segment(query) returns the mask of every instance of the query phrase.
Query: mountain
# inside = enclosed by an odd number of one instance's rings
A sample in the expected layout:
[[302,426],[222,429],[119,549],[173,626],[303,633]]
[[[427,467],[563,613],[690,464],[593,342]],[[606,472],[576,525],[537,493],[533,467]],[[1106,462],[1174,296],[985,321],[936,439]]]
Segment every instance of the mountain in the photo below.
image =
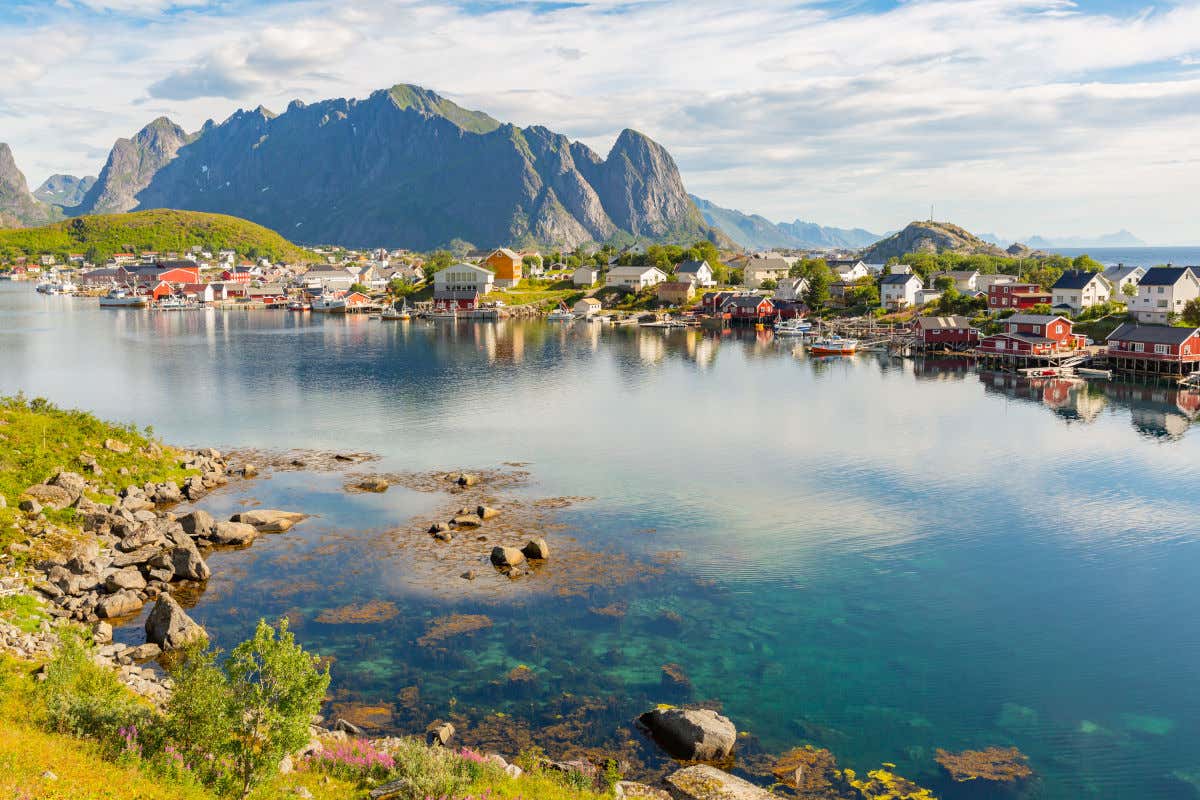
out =
[[852,229],[833,228],[799,220],[789,223],[773,223],[760,215],[749,215],[737,210],[723,208],[707,200],[691,195],[692,199],[703,215],[707,223],[725,232],[741,247],[752,250],[779,248],[794,249],[854,249],[866,246],[880,239],[879,235],[858,228]]
[[464,109],[435,93],[415,86],[399,85],[358,100],[336,99],[310,104],[294,101],[278,116],[264,109],[239,110],[219,125],[210,121],[193,135],[163,117],[129,140],[118,140],[101,175],[79,208],[80,212],[173,208],[226,213],[252,220],[306,242],[432,248],[459,238],[483,246],[540,242],[571,247],[586,242],[641,238],[665,241],[722,240],[687,195],[674,160],[665,149],[641,133],[624,130],[605,159],[582,144],[540,126],[521,128],[499,122],[483,112]]
[[79,205],[87,192],[97,180],[95,176],[88,176],[81,178],[72,175],[60,174],[55,174],[45,180],[33,193],[36,198],[46,203],[70,208]]
[[1072,248],[1095,247],[1144,247],[1148,244],[1127,230],[1123,229],[1115,233],[1097,236],[1051,237],[1033,236],[1028,239],[1029,246],[1041,248]]
[[0,259],[21,255],[89,253],[103,257],[129,249],[183,252],[196,245],[215,250],[228,248],[244,254],[254,251],[267,258],[292,261],[315,259],[316,255],[296,246],[275,232],[250,222],[228,216],[186,211],[160,209],[151,211],[82,216],[45,226],[0,231]]
[[0,143],[0,228],[19,227],[44,224],[62,218],[61,211],[35,197],[29,190],[26,178],[17,166],[12,151],[6,143]]
[[870,246],[859,255],[863,261],[874,263],[884,262],[893,257],[902,257],[908,253],[928,252],[932,253],[953,252],[968,255],[990,255],[1003,257],[1007,255],[1004,250],[986,242],[962,228],[950,223],[917,221],[910,224],[901,231]]
[[165,117],[160,117],[142,129],[131,139],[117,139],[98,178],[86,193],[76,212],[93,214],[116,213],[131,210],[138,205],[137,195],[148,186],[161,169],[173,160],[181,147],[193,139],[180,127]]

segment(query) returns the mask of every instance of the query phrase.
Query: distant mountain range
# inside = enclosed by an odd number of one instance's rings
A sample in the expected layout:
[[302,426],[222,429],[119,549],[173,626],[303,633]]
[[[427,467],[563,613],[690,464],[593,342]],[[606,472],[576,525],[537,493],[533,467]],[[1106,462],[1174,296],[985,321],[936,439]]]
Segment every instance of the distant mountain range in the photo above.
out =
[[1031,247],[1040,248],[1075,248],[1098,247],[1146,247],[1147,243],[1127,230],[1123,229],[1117,232],[1098,236],[1052,237],[1032,236],[1028,238],[1027,242]]
[[56,174],[46,179],[33,193],[34,197],[45,203],[65,207],[71,207],[78,206],[83,200],[88,191],[97,180],[95,176],[88,176],[81,178],[72,175]]
[[719,228],[739,245],[749,250],[764,250],[776,248],[793,249],[857,249],[866,246],[884,237],[859,228],[851,229],[828,227],[798,219],[790,223],[774,223],[759,215],[749,215],[737,210],[723,208],[705,199],[691,195],[692,200],[700,210],[709,225]]
[[[433,248],[459,238],[481,246],[545,243],[571,247],[591,241],[729,241],[704,218],[685,191],[676,163],[663,147],[638,131],[623,130],[606,159],[582,144],[540,126],[521,128],[500,122],[482,112],[464,109],[429,90],[402,84],[358,100],[335,99],[307,105],[294,100],[281,115],[262,108],[240,110],[221,123],[209,122],[192,134],[165,117],[154,120],[130,139],[118,139],[96,181],[61,176],[38,197],[0,189],[0,212],[27,224],[52,221],[59,205],[72,215],[170,208],[223,213],[254,221],[302,242]],[[66,197],[82,194],[72,206]]]

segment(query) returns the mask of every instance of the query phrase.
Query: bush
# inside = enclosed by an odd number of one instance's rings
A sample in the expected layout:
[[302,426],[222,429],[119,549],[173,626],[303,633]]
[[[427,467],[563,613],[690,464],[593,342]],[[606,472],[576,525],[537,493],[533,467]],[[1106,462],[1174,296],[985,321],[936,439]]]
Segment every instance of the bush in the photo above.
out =
[[90,645],[75,631],[64,629],[60,634],[60,644],[45,669],[46,678],[39,686],[38,695],[42,704],[43,724],[51,731],[96,739],[108,748],[124,749],[123,729],[145,727],[150,717],[150,710],[131,695],[111,669],[94,662]]

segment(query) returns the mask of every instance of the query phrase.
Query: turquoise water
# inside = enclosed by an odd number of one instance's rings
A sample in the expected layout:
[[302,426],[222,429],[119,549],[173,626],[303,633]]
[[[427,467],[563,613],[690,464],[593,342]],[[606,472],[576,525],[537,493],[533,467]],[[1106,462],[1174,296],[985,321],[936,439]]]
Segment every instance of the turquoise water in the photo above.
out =
[[[627,725],[646,706],[686,699],[659,681],[662,664],[678,663],[691,679],[693,700],[716,700],[748,736],[743,768],[804,741],[832,749],[841,763],[865,771],[885,761],[943,794],[932,751],[1013,744],[1029,755],[1039,777],[1025,796],[1044,798],[1194,798],[1200,796],[1200,650],[1196,478],[1200,441],[1191,429],[1200,397],[1163,388],[1023,380],[977,372],[959,361],[811,360],[766,333],[710,338],[697,331],[606,330],[527,323],[396,324],[271,312],[152,314],[101,310],[82,300],[36,297],[27,286],[0,286],[0,392],[24,392],[152,426],[168,441],[197,445],[373,451],[383,458],[371,471],[483,468],[523,461],[530,478],[513,497],[594,497],[548,515],[547,538],[646,567],[548,592],[535,580],[505,585],[429,580],[435,565],[412,556],[389,531],[431,514],[446,498],[397,486],[384,495],[346,494],[341,473],[284,472],[204,501],[220,514],[253,502],[319,514],[290,533],[210,558],[216,575],[192,612],[226,647],[248,634],[259,615],[289,614],[306,644],[334,658],[335,702],[373,706],[383,727],[417,732],[435,717],[461,716],[465,737],[513,754],[530,735],[554,751],[561,739],[621,752],[647,773],[661,765]],[[433,649],[416,645],[431,619],[453,613],[487,614],[492,626]],[[368,601],[393,602],[396,616],[370,624],[336,625],[317,620],[325,610]],[[522,664],[534,674],[529,682],[505,677]]]

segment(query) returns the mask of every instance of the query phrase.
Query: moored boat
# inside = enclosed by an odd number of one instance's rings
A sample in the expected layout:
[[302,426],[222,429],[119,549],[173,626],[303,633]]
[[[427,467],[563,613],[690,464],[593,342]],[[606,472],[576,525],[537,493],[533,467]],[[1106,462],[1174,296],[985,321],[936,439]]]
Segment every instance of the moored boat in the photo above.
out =
[[114,288],[99,298],[100,307],[127,308],[146,308],[149,304],[148,297],[135,294],[124,288]]
[[323,294],[314,298],[311,302],[311,309],[313,312],[326,313],[346,313],[347,309],[347,302],[345,298],[327,294]]
[[312,309],[310,305],[300,300],[295,300],[288,303],[287,308],[289,311],[298,312],[310,311]]
[[558,307],[549,313],[546,318],[547,321],[573,321],[575,317],[574,313],[568,308],[564,302],[560,302]]
[[406,302],[401,309],[395,308],[394,304],[387,305],[380,314],[380,319],[385,320],[389,320],[402,321],[412,319],[407,307]]
[[815,355],[850,355],[856,352],[859,344],[857,340],[847,338],[839,336],[833,336],[814,341],[808,348],[809,353]]
[[786,336],[806,335],[813,327],[811,323],[801,318],[797,317],[786,320],[779,320],[774,323],[773,330],[776,335]]

